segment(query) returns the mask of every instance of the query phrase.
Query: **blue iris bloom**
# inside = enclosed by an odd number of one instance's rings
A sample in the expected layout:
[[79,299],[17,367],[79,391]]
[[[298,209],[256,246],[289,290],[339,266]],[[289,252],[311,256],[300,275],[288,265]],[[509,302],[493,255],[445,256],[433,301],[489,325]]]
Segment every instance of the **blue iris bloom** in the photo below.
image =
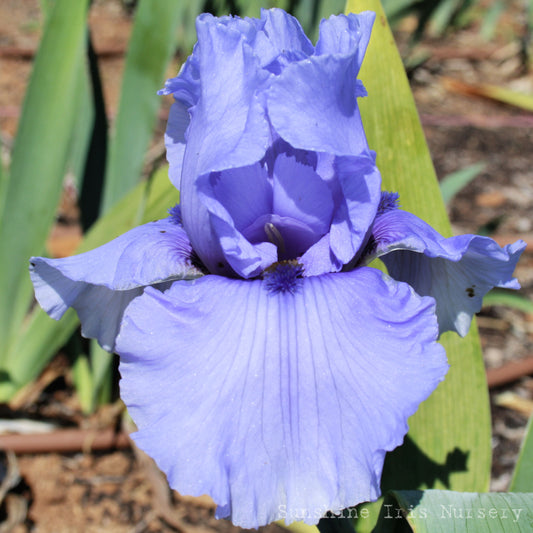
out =
[[[192,495],[209,494],[218,505],[217,515],[244,527],[256,527],[281,518],[316,523],[323,514],[377,498],[385,453],[402,443],[409,418],[443,378],[448,368],[443,348],[437,342],[440,331],[453,330],[465,335],[485,293],[493,287],[519,288],[512,272],[525,243],[520,242],[501,248],[489,238],[472,235],[444,238],[416,216],[399,209],[397,195],[381,192],[380,175],[363,129],[356,99],[367,94],[357,77],[370,36],[375,14],[341,15],[322,21],[317,46],[312,45],[295,19],[279,9],[263,11],[260,20],[202,15],[197,20],[198,43],[177,77],[168,81],[162,93],[175,95],[166,135],[171,180],[181,193],[181,207],[172,209],[169,217],[134,229],[94,251],[63,259],[31,258],[31,275],[39,304],[56,320],[71,306],[78,311],[84,333],[120,355],[121,394],[139,430],[132,437],[160,466],[174,489]],[[365,265],[380,256],[388,268],[389,276]]]

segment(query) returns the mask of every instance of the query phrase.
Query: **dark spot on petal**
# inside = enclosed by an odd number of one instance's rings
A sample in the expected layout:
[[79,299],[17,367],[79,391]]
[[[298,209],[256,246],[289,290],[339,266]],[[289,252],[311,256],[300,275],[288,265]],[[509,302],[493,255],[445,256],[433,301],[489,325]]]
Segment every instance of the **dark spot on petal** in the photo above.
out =
[[160,233],[166,233],[166,230],[160,230]]
[[33,262],[30,262],[30,264],[33,268],[34,267],[37,265]]
[[467,293],[468,297],[473,298],[475,296],[474,285],[473,287],[469,287],[465,289],[466,293]]
[[217,267],[222,269],[223,267],[224,269],[224,263],[220,261],[217,263]]

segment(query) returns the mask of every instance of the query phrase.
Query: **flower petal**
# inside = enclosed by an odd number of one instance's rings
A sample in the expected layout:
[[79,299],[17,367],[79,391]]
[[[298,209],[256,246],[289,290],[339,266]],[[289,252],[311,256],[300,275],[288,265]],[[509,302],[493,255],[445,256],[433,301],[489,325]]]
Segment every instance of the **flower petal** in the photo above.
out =
[[[195,171],[190,174],[192,181],[197,176],[210,172],[249,165],[261,159],[264,155],[270,140],[269,126],[262,106],[257,97],[257,93],[270,75],[261,69],[251,47],[247,44],[245,35],[231,24],[226,24],[207,13],[197,18],[198,45],[196,51],[198,55],[199,76],[201,81],[201,92],[199,100],[192,110],[193,118],[188,135],[187,165],[189,172],[193,167]],[[239,24],[247,24],[242,19]],[[231,19],[236,23],[238,19]]]
[[319,27],[319,38],[317,42],[315,53],[317,55],[332,55],[336,54],[345,55],[356,53],[356,63],[361,66],[370,38],[373,24],[375,19],[375,13],[371,11],[365,11],[357,15],[353,14],[345,15],[334,15],[322,20]]
[[97,338],[105,349],[112,351],[124,310],[133,298],[143,293],[143,286],[160,284],[169,280],[197,277],[202,273],[189,262],[192,251],[184,230],[169,217],[133,229],[114,240],[92,251],[61,259],[34,257],[30,258],[30,275],[34,285],[36,298],[41,306],[52,318],[59,320],[70,306],[77,310],[81,323],[84,336]]
[[[272,187],[269,182],[267,173],[259,163],[250,166],[213,173],[202,177],[198,182],[198,197],[207,210],[210,216],[209,222],[226,261],[237,274],[246,278],[256,276],[264,269],[277,260],[276,247],[270,243],[252,243],[241,233],[258,218],[271,212],[272,206]],[[210,262],[207,267],[212,271],[211,262],[217,256],[210,250],[208,256]]]
[[288,157],[284,154],[280,154],[275,161],[273,187],[273,213],[282,216],[294,218],[306,224],[321,237],[328,231],[331,223],[333,208],[333,201],[331,193],[327,184],[314,170],[311,166],[305,165],[298,162],[295,157]]
[[267,104],[269,117],[277,133],[286,141],[296,148],[330,153],[336,155],[356,155],[366,151],[368,147],[357,103],[357,97],[362,95],[360,82],[356,79],[367,44],[374,16],[367,13],[363,16],[349,15],[350,24],[363,28],[350,41],[352,48],[348,50],[341,38],[338,49],[333,45],[329,36],[323,39],[328,42],[318,48],[323,50],[322,55],[314,55],[303,61],[291,63],[273,80],[268,92]]
[[187,148],[185,152],[180,185],[183,223],[195,251],[211,272],[228,275],[233,274],[228,267],[210,220],[209,212],[197,195],[197,180],[213,171],[218,171],[250,165],[262,159],[270,142],[270,128],[257,93],[270,75],[259,67],[258,61],[244,34],[239,31],[244,24],[254,31],[253,24],[243,20],[225,18],[220,21],[207,13],[197,18],[198,43],[195,51],[198,55],[198,65],[201,82],[201,95],[196,105],[190,109],[192,117],[187,133]]
[[520,240],[503,248],[490,238],[473,235],[467,235],[445,238],[423,221],[410,213],[396,209],[392,211],[388,211],[377,217],[373,230],[374,252],[386,265],[389,273],[395,280],[407,282],[420,294],[435,297],[440,331],[454,330],[464,337],[468,331],[473,315],[481,309],[483,296],[494,287],[516,289],[520,287],[513,274],[517,262],[526,245]]
[[306,58],[314,53],[314,47],[304,32],[298,20],[281,9],[261,9],[261,17],[262,27],[253,43],[254,53],[258,58],[262,67],[267,69],[274,73],[278,74],[286,63]]
[[330,232],[330,241],[332,253],[345,264],[352,260],[362,245],[367,235],[368,229],[375,218],[381,196],[381,179],[380,174],[371,155],[366,156],[339,157],[335,158],[335,168],[342,191],[343,201],[336,212]]
[[[438,333],[432,298],[420,298],[408,285],[395,282],[373,269],[362,268],[355,271],[293,280],[299,284],[286,291],[262,280],[246,281],[207,276],[192,282],[175,282],[165,294],[149,289],[129,306],[116,346],[121,358],[121,394],[139,430],[133,436],[136,443],[157,461],[175,490],[192,495],[210,494],[218,505],[217,517],[229,517],[237,526],[256,527],[281,518],[316,523],[327,510],[335,511],[377,497],[385,452],[399,446],[407,430],[407,419],[445,376],[447,365],[443,348],[435,342]],[[279,277],[285,286],[291,280],[287,273]]]
[[190,119],[187,107],[181,101],[176,101],[170,108],[166,132],[165,133],[165,144],[167,152],[167,160],[169,163],[169,177],[172,184],[179,190],[181,187],[181,178],[186,142],[185,134],[190,122]]

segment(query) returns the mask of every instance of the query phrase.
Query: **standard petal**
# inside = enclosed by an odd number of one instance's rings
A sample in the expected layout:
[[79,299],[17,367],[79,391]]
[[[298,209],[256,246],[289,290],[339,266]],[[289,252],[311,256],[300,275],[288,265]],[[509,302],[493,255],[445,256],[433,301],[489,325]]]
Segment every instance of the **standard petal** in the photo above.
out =
[[335,214],[330,233],[330,243],[332,252],[344,265],[352,260],[361,247],[366,237],[369,229],[376,215],[381,196],[381,177],[371,154],[363,156],[339,157],[335,158],[335,172],[338,178],[342,192],[342,201]]
[[337,15],[333,15],[321,21],[319,29],[319,38],[317,42],[315,54],[320,55],[332,55],[337,54],[348,55],[356,53],[356,62],[360,68],[370,39],[373,24],[375,19],[375,13],[370,11],[366,11],[359,14]]
[[396,209],[384,213],[376,218],[371,241],[371,255],[380,257],[387,267],[389,273],[395,280],[407,282],[420,294],[434,297],[436,301],[440,332],[453,330],[463,336],[468,332],[473,314],[477,313],[481,308],[484,295],[494,287],[516,289],[520,287],[513,274],[517,262],[526,245],[521,240],[502,248],[491,238],[473,235],[467,235],[445,238],[423,221],[410,213]]
[[202,273],[191,264],[191,247],[184,230],[169,217],[133,229],[109,243],[89,252],[61,259],[34,257],[30,259],[30,275],[34,285],[36,298],[41,306],[52,318],[59,320],[70,306],[78,312],[84,336],[97,338],[105,349],[112,351],[124,310],[131,300],[142,293],[144,286],[157,284],[171,280],[198,276]]
[[[272,210],[272,187],[269,182],[267,172],[257,163],[251,166],[214,173],[202,177],[198,182],[198,197],[209,214],[209,222],[224,258],[224,263],[228,262],[235,273],[246,278],[255,276],[278,259],[276,248],[272,243],[251,242],[242,234],[254,221]],[[210,249],[206,254],[210,265],[217,256]]]
[[179,190],[181,187],[181,178],[183,161],[186,145],[186,141],[185,134],[190,122],[190,118],[187,106],[178,100],[171,107],[168,118],[167,129],[165,133],[165,144],[167,152],[167,159],[169,163],[169,178],[173,185]]
[[[226,24],[207,13],[197,18],[198,46],[197,44],[199,74],[201,82],[201,92],[199,100],[192,111],[193,117],[188,135],[188,165],[193,165],[195,170],[190,178],[209,172],[248,165],[260,160],[264,155],[270,140],[269,125],[257,94],[269,76],[260,66],[244,34],[233,24]],[[244,21],[235,21],[245,25]]]
[[282,216],[293,218],[305,223],[320,237],[328,231],[331,224],[333,209],[333,199],[327,183],[316,173],[312,167],[298,162],[295,157],[290,157],[280,154],[277,158],[274,166],[273,195],[273,213]]
[[197,19],[198,44],[196,49],[201,83],[201,94],[197,104],[190,110],[192,115],[191,123],[187,131],[187,146],[184,157],[180,183],[183,223],[194,249],[211,273],[232,275],[211,223],[209,212],[198,197],[197,180],[213,171],[219,171],[251,165],[262,159],[270,142],[270,128],[262,105],[257,95],[270,74],[261,68],[244,34],[235,25],[241,26],[247,22],[227,18],[221,21],[205,13]]
[[352,56],[311,56],[305,61],[289,64],[273,82],[268,92],[267,104],[269,116],[276,131],[282,138],[296,148],[329,153],[336,155],[356,155],[366,151],[368,147],[357,103],[360,90],[357,86],[355,63]]
[[407,430],[407,419],[445,376],[447,365],[443,348],[435,342],[438,332],[432,298],[420,298],[408,285],[395,282],[369,267],[354,271],[309,278],[289,277],[285,271],[277,288],[275,279],[247,281],[208,276],[192,282],[175,282],[165,294],[149,289],[129,306],[116,346],[121,358],[121,394],[139,430],[133,436],[136,443],[157,461],[175,490],[192,495],[210,494],[218,504],[217,517],[229,517],[237,526],[256,527],[281,518],[316,523],[327,510],[335,511],[378,497],[384,453],[400,445]]
[[277,75],[288,62],[304,59],[314,53],[314,47],[305,34],[298,20],[281,9],[261,9],[261,20],[262,26],[253,44],[254,53],[258,58],[262,67],[266,68]]
[[322,23],[321,30],[321,40],[317,45],[316,55],[302,61],[289,64],[273,82],[268,92],[267,104],[269,116],[277,133],[295,148],[324,152],[336,155],[356,155],[366,151],[368,147],[357,103],[357,97],[363,95],[361,83],[356,80],[368,41],[373,20],[372,13],[368,12],[362,15],[341,16]]

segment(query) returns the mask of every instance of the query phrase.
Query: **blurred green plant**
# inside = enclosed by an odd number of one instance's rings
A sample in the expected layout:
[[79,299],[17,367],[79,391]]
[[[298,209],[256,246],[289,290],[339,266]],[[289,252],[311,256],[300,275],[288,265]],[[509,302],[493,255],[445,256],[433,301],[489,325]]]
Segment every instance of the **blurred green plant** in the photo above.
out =
[[[44,244],[54,220],[66,172],[73,176],[81,191],[80,202],[84,229],[91,227],[78,251],[102,244],[140,222],[147,214],[151,219],[165,216],[175,192],[164,176],[157,177],[149,190],[142,184],[128,198],[129,202],[119,202],[140,180],[146,151],[152,135],[160,100],[156,93],[163,83],[168,64],[176,45],[175,36],[183,3],[162,0],[154,4],[148,0],[141,0],[136,11],[126,62],[118,115],[113,133],[109,134],[97,62],[87,29],[88,0],[42,2],[46,23],[25,98],[9,170],[0,172],[0,249],[3,260],[0,264],[0,293],[4,302],[0,307],[0,401],[5,402],[37,376],[51,358],[68,339],[77,326],[77,317],[71,312],[59,323],[52,321],[36,306],[31,311],[32,290],[27,271],[28,257],[44,252]],[[83,410],[91,411],[99,398],[109,398],[111,357],[94,344],[87,355],[81,350],[75,363],[74,380],[80,387]],[[161,202],[160,189],[165,189],[166,201]],[[104,210],[106,215],[93,224]]]
[[454,196],[470,183],[474,179],[485,169],[486,165],[484,162],[479,162],[458,170],[445,176],[440,182],[440,188],[443,200],[446,205],[450,203]]

